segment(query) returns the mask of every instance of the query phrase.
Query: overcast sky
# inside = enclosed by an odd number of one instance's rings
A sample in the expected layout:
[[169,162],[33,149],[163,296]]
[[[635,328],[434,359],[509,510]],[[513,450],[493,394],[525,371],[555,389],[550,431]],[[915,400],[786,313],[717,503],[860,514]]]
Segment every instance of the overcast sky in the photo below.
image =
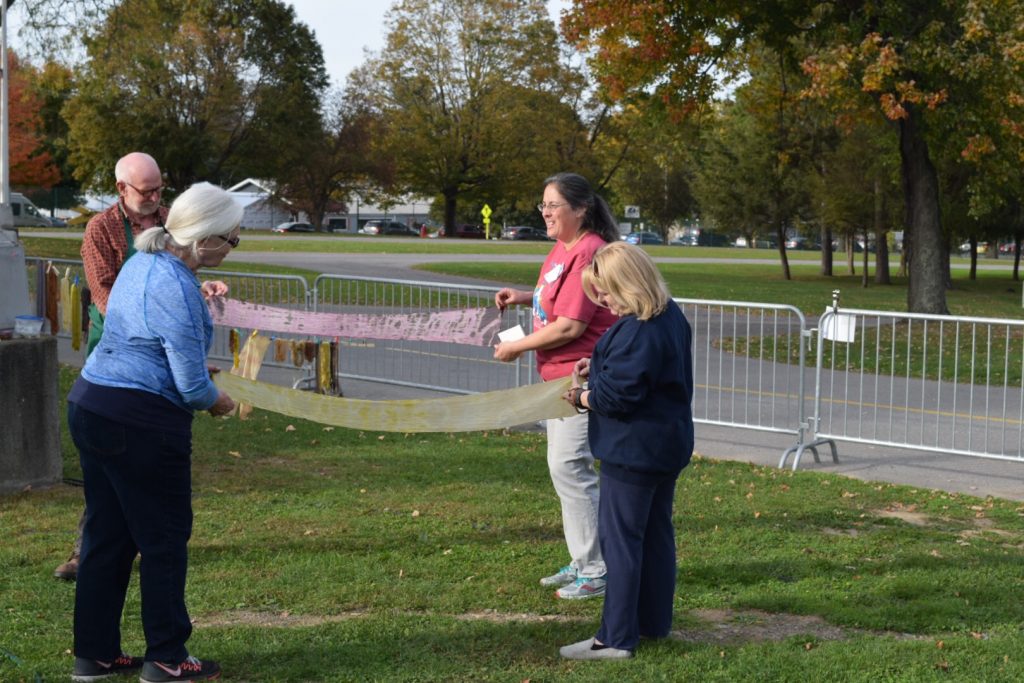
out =
[[[392,5],[392,0],[284,0],[295,7],[298,18],[315,32],[322,47],[326,68],[334,86],[341,87],[349,72],[364,61],[364,47],[378,52],[384,45],[384,14]],[[21,24],[22,2],[12,5],[11,30],[8,34],[9,45],[17,51],[19,41],[16,33]],[[561,11],[569,6],[571,0],[547,0],[548,9],[553,19],[557,21]]]
[[[364,61],[364,47],[378,52],[384,45],[384,15],[393,4],[387,0],[290,0],[296,11],[298,18],[314,30],[322,47],[326,66],[333,85],[341,87],[349,72]],[[557,20],[561,10],[568,7],[570,0],[547,0],[548,8],[552,18]]]

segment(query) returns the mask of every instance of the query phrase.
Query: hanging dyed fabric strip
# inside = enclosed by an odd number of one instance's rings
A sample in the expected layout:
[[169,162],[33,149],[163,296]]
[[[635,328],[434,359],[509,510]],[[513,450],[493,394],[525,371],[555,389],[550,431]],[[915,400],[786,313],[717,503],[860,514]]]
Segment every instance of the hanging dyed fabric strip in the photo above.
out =
[[488,346],[496,342],[496,334],[500,326],[500,312],[496,307],[449,310],[426,313],[394,314],[369,314],[313,312],[254,304],[218,297],[208,302],[214,325],[253,329],[257,328],[269,332],[314,336],[388,340],[438,341],[472,345]]
[[[271,340],[254,330],[239,354],[239,365],[230,369],[231,373],[254,381],[257,377]],[[237,413],[240,419],[246,419],[253,409],[253,405],[240,401],[236,401],[237,407]]]
[[571,377],[512,389],[438,399],[373,401],[339,398],[291,389],[245,379],[225,373],[215,375],[215,383],[236,401],[244,401],[262,409],[325,424],[363,430],[412,433],[419,432],[453,432],[498,429],[537,421],[575,415],[575,409],[561,398],[571,383]]

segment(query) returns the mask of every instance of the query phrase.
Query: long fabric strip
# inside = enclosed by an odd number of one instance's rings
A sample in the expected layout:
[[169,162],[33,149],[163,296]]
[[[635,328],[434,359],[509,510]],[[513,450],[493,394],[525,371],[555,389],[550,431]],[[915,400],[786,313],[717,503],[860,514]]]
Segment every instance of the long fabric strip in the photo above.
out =
[[437,399],[374,401],[330,397],[249,380],[223,372],[215,375],[215,383],[236,401],[243,401],[261,409],[324,424],[362,430],[412,433],[417,432],[454,432],[498,429],[546,419],[565,417],[575,414],[574,408],[561,398],[570,385],[572,379],[566,378],[512,389]]
[[496,308],[481,308],[461,309],[424,313],[398,314],[366,314],[313,312],[254,304],[218,297],[208,303],[214,325],[310,336],[389,340],[439,341],[471,345],[489,346],[495,342],[500,323],[500,311]]

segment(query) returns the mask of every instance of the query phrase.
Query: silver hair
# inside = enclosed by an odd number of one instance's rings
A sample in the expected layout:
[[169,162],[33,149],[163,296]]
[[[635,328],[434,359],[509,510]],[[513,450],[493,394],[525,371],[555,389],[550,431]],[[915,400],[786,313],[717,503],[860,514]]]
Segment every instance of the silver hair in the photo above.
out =
[[136,250],[148,253],[153,253],[163,250],[170,244],[184,248],[190,247],[197,255],[198,243],[207,238],[216,236],[225,237],[240,226],[243,215],[243,209],[228,192],[213,184],[202,182],[193,185],[178,197],[172,204],[167,217],[166,227],[159,226],[147,229],[136,237],[134,242]]

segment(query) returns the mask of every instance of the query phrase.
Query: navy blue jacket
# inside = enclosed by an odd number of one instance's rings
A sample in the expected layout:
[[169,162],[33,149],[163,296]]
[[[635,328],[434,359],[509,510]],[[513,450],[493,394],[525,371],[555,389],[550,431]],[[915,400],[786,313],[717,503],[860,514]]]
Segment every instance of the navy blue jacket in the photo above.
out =
[[598,459],[630,471],[656,473],[678,473],[689,461],[694,447],[694,434],[691,408],[693,381],[690,325],[677,305],[671,302],[662,313],[646,321],[640,321],[634,316],[624,316],[600,338],[593,352],[588,381],[590,392],[587,397],[590,408],[589,435],[591,450]]

